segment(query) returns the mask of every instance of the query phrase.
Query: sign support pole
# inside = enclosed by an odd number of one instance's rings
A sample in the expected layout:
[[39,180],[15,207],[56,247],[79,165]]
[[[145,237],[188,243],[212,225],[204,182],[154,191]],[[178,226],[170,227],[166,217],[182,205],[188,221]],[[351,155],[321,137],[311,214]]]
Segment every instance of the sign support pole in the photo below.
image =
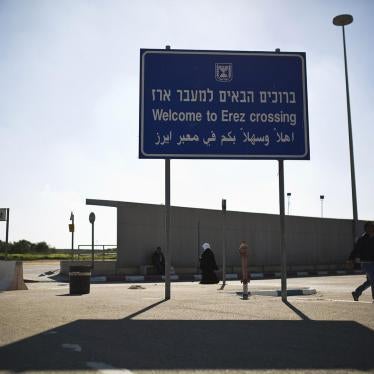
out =
[[6,224],[6,238],[5,255],[5,259],[7,259],[8,250],[9,236],[9,218],[10,210],[8,207],[6,210],[6,217],[7,215]]
[[74,215],[73,213],[71,214],[72,220],[73,229],[72,234],[72,246],[71,244],[72,252],[72,260],[74,257],[74,232],[75,228],[74,223]]
[[[280,216],[280,235],[281,269],[281,296],[283,302],[287,302],[287,266],[286,249],[285,226],[285,209],[284,186],[284,160],[278,160],[279,187],[279,194]],[[278,47],[275,51],[277,53],[281,52]]]
[[[165,249],[166,253],[165,260],[165,300],[169,300],[171,297],[171,288],[170,275],[171,259],[170,236],[170,159],[165,159]],[[166,50],[170,50],[170,46],[167,45],[165,48]]]
[[91,253],[91,267],[93,270],[94,266],[94,222],[92,222],[92,236]]
[[171,260],[170,237],[170,159],[165,159],[165,248],[166,252],[165,261],[165,300],[169,300],[171,296],[170,285],[170,272]]
[[221,289],[225,288],[226,282],[226,199],[222,199],[222,284]]
[[197,269],[196,269],[199,273],[200,271],[200,246],[201,242],[200,237],[200,220],[198,220],[197,227]]
[[91,269],[94,269],[94,231],[95,215],[92,211],[89,216],[89,222],[91,223],[92,227],[92,235],[91,252]]
[[287,275],[286,252],[285,227],[285,210],[284,187],[284,160],[278,160],[279,180],[279,195],[280,217],[280,235],[281,269],[281,293],[282,301],[287,302]]

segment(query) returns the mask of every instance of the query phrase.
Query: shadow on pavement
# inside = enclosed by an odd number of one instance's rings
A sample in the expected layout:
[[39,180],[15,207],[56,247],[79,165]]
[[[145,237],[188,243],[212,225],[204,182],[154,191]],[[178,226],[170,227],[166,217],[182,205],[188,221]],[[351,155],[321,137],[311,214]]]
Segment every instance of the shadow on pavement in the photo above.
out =
[[157,306],[167,301],[165,300],[161,300],[142,309],[132,314],[125,317],[126,320],[130,320],[135,317]]
[[310,318],[307,316],[297,308],[288,301],[283,301],[283,303],[287,306],[299,316],[302,320],[306,321],[310,321]]
[[[87,369],[87,362],[102,362],[116,368],[136,370],[241,369],[346,369],[369,370],[374,368],[372,357],[372,348],[374,344],[374,332],[356,322],[344,321],[277,321],[249,320],[245,321],[223,320],[145,320],[122,319],[124,320],[80,320],[0,348],[0,370],[24,371],[29,370],[47,371]],[[80,345],[81,352],[62,348],[63,346]]]

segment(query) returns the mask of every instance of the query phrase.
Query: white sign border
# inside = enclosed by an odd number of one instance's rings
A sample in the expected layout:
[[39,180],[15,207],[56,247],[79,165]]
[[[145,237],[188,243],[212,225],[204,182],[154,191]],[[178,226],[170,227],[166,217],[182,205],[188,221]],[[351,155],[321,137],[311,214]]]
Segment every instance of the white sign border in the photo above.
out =
[[[178,50],[146,50],[142,56],[142,63],[141,78],[140,82],[141,86],[140,107],[140,128],[141,136],[139,141],[141,154],[145,157],[163,159],[238,159],[264,159],[277,160],[281,159],[290,160],[305,159],[309,152],[309,159],[310,157],[310,149],[308,129],[309,129],[307,105],[306,72],[305,73],[306,62],[303,55],[297,52],[293,53],[288,52],[258,52],[208,51]],[[172,154],[168,153],[164,154],[159,153],[155,154],[149,154],[144,151],[144,80],[145,57],[150,54],[193,54],[212,55],[235,56],[266,56],[289,57],[299,57],[302,61],[302,78],[303,98],[304,126],[305,154],[293,156],[291,155],[245,155],[241,154],[237,155],[229,154],[192,154],[188,153],[184,154]]]

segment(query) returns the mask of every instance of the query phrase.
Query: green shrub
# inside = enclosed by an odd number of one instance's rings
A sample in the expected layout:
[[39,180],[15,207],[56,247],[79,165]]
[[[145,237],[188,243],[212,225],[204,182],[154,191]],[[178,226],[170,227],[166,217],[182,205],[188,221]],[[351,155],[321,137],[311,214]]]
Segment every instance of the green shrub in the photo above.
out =
[[10,245],[9,253],[31,253],[32,243],[28,241],[23,239]]
[[0,252],[4,252],[7,250],[8,254],[33,253],[55,253],[55,248],[49,247],[47,243],[43,241],[36,243],[32,243],[29,241],[24,239],[19,241],[11,243],[6,244],[6,243],[0,240]]
[[50,253],[53,251],[52,248],[49,247],[46,242],[42,241],[44,242],[35,243],[37,244],[32,244],[31,248],[31,252],[42,253]]

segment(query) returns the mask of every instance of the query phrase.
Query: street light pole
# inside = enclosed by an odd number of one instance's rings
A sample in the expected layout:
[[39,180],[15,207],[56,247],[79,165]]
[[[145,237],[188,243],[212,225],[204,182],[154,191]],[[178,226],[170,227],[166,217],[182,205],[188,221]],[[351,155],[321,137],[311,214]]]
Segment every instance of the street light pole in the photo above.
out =
[[71,258],[74,259],[74,233],[75,229],[74,222],[74,216],[73,212],[71,212],[70,221],[73,223],[69,224],[69,231],[70,231],[72,235],[71,244]]
[[346,52],[345,31],[345,26],[350,24],[353,22],[353,18],[350,14],[337,15],[333,20],[333,24],[337,26],[342,26],[344,55],[345,71],[346,92],[347,104],[348,127],[349,137],[350,160],[351,176],[352,197],[353,213],[353,237],[354,241],[358,234],[357,228],[358,224],[357,201],[356,189],[355,172],[354,160],[353,143],[352,131],[351,114],[350,104],[349,85],[348,79],[347,60]]
[[320,195],[321,207],[321,218],[323,218],[323,209],[324,195]]
[[96,218],[94,213],[92,211],[89,216],[89,222],[91,223],[92,227],[92,232],[91,249],[91,268],[94,269],[94,234],[94,228],[95,218]]
[[287,193],[288,201],[288,213],[287,213],[289,216],[290,212],[290,205],[291,201],[290,203],[291,195],[291,193],[289,192]]

